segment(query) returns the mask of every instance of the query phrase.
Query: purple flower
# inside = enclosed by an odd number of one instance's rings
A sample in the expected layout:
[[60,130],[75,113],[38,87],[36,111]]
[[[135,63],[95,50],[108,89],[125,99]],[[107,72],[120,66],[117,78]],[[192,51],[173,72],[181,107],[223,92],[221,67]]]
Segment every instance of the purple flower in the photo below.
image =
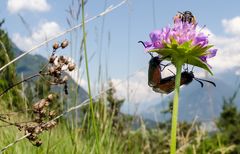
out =
[[[205,34],[196,30],[197,24],[187,23],[189,22],[183,22],[180,20],[176,20],[172,28],[168,26],[160,30],[156,30],[150,33],[150,37],[151,41],[149,42],[144,42],[145,48],[146,46],[145,50],[148,51],[155,49],[161,49],[166,48],[166,44],[172,44],[174,38],[174,42],[177,42],[178,46],[186,42],[191,42],[191,47],[198,46],[205,47],[209,45],[208,35]],[[207,58],[210,58],[215,56],[216,55],[217,49],[212,49],[205,52],[209,53],[208,55],[199,57],[202,61],[206,62]]]

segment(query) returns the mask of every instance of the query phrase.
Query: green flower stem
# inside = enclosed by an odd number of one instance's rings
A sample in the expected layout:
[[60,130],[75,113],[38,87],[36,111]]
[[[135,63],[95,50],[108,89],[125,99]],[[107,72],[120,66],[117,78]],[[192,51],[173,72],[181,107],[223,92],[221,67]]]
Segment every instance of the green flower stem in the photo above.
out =
[[[90,102],[90,108],[92,116],[92,122],[94,129],[96,140],[97,148],[97,152],[98,154],[100,150],[98,149],[100,148],[99,143],[99,138],[98,131],[96,126],[95,117],[95,113],[94,113],[92,97],[91,93],[90,78],[88,66],[87,50],[86,45],[86,40],[85,23],[84,6],[85,6],[84,4],[84,0],[80,1],[82,2],[82,23],[83,39],[84,55],[85,59],[86,69],[87,78],[88,86],[88,91]],[[88,122],[90,122],[89,120]],[[88,128],[90,128],[89,126]]]
[[175,85],[175,91],[174,89],[175,93],[173,103],[172,121],[171,136],[171,147],[170,152],[171,150],[171,154],[175,154],[176,152],[176,145],[177,129],[178,114],[178,110],[179,94],[180,84],[181,78],[181,74],[182,66],[183,62],[181,60],[177,60],[175,63],[176,70]]

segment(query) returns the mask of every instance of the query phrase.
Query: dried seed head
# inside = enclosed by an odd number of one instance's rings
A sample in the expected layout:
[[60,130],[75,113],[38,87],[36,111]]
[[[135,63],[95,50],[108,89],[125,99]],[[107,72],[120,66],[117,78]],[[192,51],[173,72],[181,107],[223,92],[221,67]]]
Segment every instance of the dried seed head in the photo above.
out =
[[34,141],[38,139],[37,134],[31,133],[32,134],[27,137],[30,141]]
[[68,58],[66,58],[66,60],[64,64],[66,65],[70,64],[68,63],[70,62]]
[[49,63],[52,63],[50,64],[54,63],[54,61],[56,58],[56,56],[52,55],[49,59]]
[[42,145],[42,141],[40,140],[39,140],[35,142],[35,146],[36,146],[38,147]]
[[34,122],[38,123],[42,123],[43,121],[44,120],[40,117],[38,117],[34,119]]
[[[59,78],[61,75],[61,71],[57,70],[59,71],[55,71],[54,73],[54,77]],[[56,81],[55,83],[57,83]]]
[[49,112],[49,115],[52,119],[56,114],[56,112],[54,110]]
[[40,118],[47,116],[46,115],[46,111],[47,113],[46,109],[41,109],[38,113],[40,114]]
[[59,60],[58,59],[60,58],[56,57],[53,64],[55,65],[53,66],[59,66]]
[[69,41],[65,40],[61,43],[61,47],[64,48],[68,46],[68,42]]
[[53,128],[57,123],[58,122],[52,121],[48,121],[50,122],[46,123],[45,127],[43,128],[47,129],[45,130]]
[[50,74],[53,74],[55,71],[55,69],[52,65],[51,68],[50,66],[48,70]]
[[75,69],[76,65],[73,63],[69,63],[68,65],[68,69],[69,71],[73,71]]
[[34,133],[39,134],[44,130],[39,126],[38,126],[34,129]]
[[51,102],[53,100],[54,96],[53,94],[49,94],[47,97],[47,100]]
[[45,99],[43,99],[39,101],[33,105],[33,110],[36,111],[42,110],[45,105],[47,104],[47,100]]
[[62,80],[63,84],[64,83],[68,81],[68,76],[64,76]]
[[58,60],[58,62],[64,64],[68,61],[67,57],[63,56],[60,56]]
[[49,101],[46,101],[44,105],[45,105],[45,107],[49,106]]
[[55,49],[55,50],[59,48],[59,46],[58,42],[55,42],[53,45],[53,49]]

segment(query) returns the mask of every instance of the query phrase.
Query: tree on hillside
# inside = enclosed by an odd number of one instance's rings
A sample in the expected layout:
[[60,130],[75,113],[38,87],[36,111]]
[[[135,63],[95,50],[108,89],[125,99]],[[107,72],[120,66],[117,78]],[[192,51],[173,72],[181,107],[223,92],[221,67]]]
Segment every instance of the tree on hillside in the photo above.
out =
[[237,95],[237,92],[235,92],[233,96],[227,100],[225,99],[224,98],[224,103],[222,109],[222,113],[221,111],[220,117],[217,123],[217,126],[221,133],[223,140],[226,144],[232,145],[232,144],[236,145],[236,147],[234,151],[231,152],[234,153],[240,153],[240,114],[240,110],[239,112],[235,103],[235,99]]
[[[2,28],[2,26],[4,22],[4,20],[3,19],[0,23],[0,66],[2,66],[8,63],[14,56],[12,50],[12,44],[7,33]],[[5,94],[0,98],[1,100],[2,106],[6,107],[10,109],[22,109],[24,105],[23,102],[24,100],[21,91],[20,86],[16,87],[15,86],[12,90]],[[17,78],[14,64],[12,64],[1,72],[0,73],[0,90],[1,92],[5,90],[7,88],[13,85],[17,80]]]

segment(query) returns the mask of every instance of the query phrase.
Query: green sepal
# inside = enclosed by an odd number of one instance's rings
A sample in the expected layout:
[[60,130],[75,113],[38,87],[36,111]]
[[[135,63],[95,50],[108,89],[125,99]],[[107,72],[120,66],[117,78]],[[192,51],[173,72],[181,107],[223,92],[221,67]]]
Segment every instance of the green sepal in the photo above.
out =
[[207,64],[208,63],[203,62],[200,58],[193,56],[188,56],[186,60],[186,63],[191,64],[191,65],[199,67],[206,70],[207,71],[212,75],[213,75],[212,71],[211,70]]

